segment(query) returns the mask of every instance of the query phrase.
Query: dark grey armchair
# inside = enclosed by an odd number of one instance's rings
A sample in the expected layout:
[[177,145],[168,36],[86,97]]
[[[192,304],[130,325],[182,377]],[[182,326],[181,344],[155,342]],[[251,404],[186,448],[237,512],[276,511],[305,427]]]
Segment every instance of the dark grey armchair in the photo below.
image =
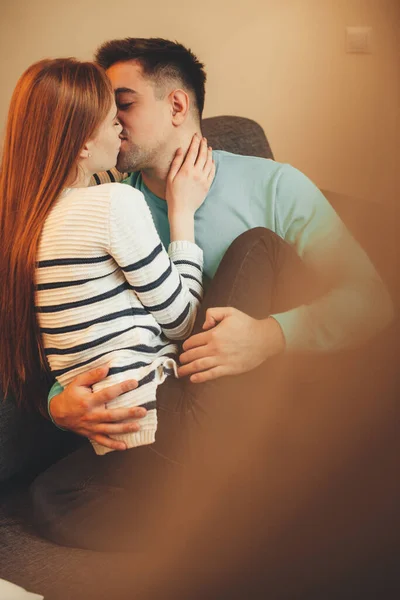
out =
[[204,136],[207,137],[209,144],[216,150],[223,150],[241,155],[254,156],[271,159],[275,159],[264,131],[260,125],[251,119],[235,116],[218,116],[204,119],[202,122],[202,131]]

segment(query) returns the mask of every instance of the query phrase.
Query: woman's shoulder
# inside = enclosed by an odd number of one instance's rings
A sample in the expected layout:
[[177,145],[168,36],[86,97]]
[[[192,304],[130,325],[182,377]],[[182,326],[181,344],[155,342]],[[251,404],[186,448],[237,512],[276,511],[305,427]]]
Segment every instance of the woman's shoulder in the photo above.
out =
[[140,198],[144,195],[137,189],[126,183],[112,182],[94,186],[87,189],[96,189],[106,193],[111,197],[116,197],[121,196],[131,198]]
[[120,183],[113,182],[82,188],[69,189],[61,200],[57,212],[66,213],[78,212],[89,219],[91,215],[95,215],[94,221],[108,220],[110,216],[114,216],[120,219],[129,218],[130,214],[135,214],[135,215],[147,213],[148,209],[143,193],[129,185]]
[[93,209],[102,207],[105,208],[115,206],[117,209],[119,205],[121,210],[125,204],[134,201],[141,203],[144,199],[143,194],[138,190],[129,185],[120,183],[113,182],[81,188],[71,188],[64,191],[60,199],[62,204],[65,206],[69,205],[70,209],[74,207],[86,208],[90,213],[92,207]]
[[92,198],[104,199],[105,200],[118,197],[138,198],[143,196],[141,192],[130,185],[116,182],[107,183],[81,188],[69,188],[62,193],[64,197],[76,198],[79,197],[87,199]]
[[105,188],[104,190],[109,197],[111,206],[113,211],[118,211],[118,212],[133,208],[137,211],[143,208],[147,210],[147,204],[141,191],[128,184],[118,183],[108,183],[95,187]]
[[94,195],[98,194],[107,199],[111,205],[118,209],[118,207],[122,210],[125,205],[135,202],[138,206],[145,202],[142,192],[128,184],[113,182],[114,183],[109,183],[93,186],[93,193]]

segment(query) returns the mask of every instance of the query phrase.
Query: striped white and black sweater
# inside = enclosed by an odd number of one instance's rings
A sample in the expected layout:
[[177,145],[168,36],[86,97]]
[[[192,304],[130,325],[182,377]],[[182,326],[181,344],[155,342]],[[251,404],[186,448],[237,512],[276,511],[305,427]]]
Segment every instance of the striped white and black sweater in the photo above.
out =
[[[112,436],[132,447],[154,442],[157,425],[156,404],[156,389],[169,373],[176,372],[177,345],[169,340],[182,340],[190,334],[202,295],[203,252],[197,245],[186,241],[171,242],[167,254],[156,231],[150,211],[141,192],[127,185],[111,183],[93,187],[66,189],[56,202],[45,222],[39,246],[36,274],[36,308],[45,351],[51,370],[62,386],[66,386],[79,374],[100,365],[109,364],[108,378],[92,387],[96,391],[120,381],[133,378],[139,380],[139,387],[109,403],[108,407],[144,405],[148,411],[139,432]],[[97,454],[104,454],[109,450],[93,443]]]

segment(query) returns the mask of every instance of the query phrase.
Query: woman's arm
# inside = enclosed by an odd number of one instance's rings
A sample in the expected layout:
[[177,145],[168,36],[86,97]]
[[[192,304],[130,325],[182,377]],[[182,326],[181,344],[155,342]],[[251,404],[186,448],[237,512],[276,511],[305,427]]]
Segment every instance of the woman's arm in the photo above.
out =
[[171,168],[167,183],[167,198],[172,240],[167,254],[156,231],[150,211],[141,192],[124,185],[113,186],[110,214],[109,252],[121,268],[130,287],[135,293],[146,310],[152,314],[166,336],[171,339],[183,339],[190,334],[203,293],[202,282],[203,256],[202,250],[194,243],[194,213],[204,200],[213,179],[213,165],[211,155],[205,142],[195,141],[191,145],[185,159],[182,153],[178,151]]

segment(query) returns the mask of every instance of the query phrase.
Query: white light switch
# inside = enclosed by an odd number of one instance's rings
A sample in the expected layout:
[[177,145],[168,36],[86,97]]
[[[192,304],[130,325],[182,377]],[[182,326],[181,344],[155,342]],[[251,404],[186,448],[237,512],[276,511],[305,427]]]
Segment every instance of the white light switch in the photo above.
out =
[[346,27],[346,53],[372,53],[371,47],[372,28],[370,27]]

